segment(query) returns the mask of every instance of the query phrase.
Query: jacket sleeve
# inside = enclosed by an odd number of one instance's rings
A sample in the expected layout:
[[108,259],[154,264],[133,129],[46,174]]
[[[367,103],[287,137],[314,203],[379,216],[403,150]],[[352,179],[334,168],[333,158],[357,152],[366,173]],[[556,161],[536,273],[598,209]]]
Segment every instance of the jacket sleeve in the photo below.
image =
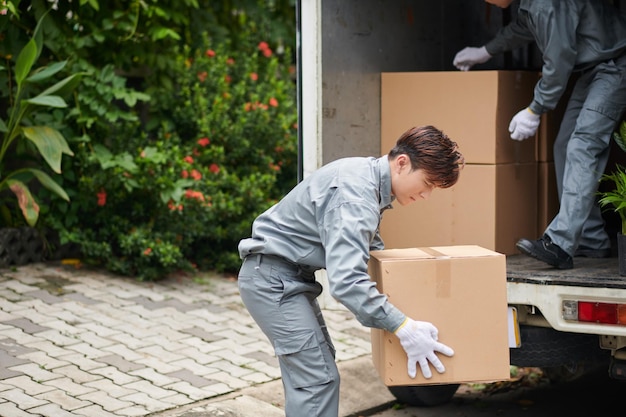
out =
[[379,292],[368,274],[368,267],[370,244],[378,227],[380,213],[377,207],[372,207],[364,202],[344,202],[325,212],[321,227],[321,236],[326,255],[326,267],[331,295],[349,309],[361,324],[368,327],[381,328],[390,331],[396,330],[404,320],[406,316],[397,308],[390,303],[385,295]]
[[535,40],[534,37],[523,20],[521,19],[517,19],[505,27],[500,30],[494,38],[485,44],[487,52],[492,56],[521,47]]
[[535,87],[533,101],[530,105],[531,110],[537,114],[544,113],[555,108],[567,87],[568,81],[575,65],[577,57],[577,48],[576,29],[579,23],[580,16],[573,2],[567,2],[567,7],[564,3],[559,9],[550,8],[533,12],[533,20],[535,24],[536,42],[542,53],[543,62],[542,75]]

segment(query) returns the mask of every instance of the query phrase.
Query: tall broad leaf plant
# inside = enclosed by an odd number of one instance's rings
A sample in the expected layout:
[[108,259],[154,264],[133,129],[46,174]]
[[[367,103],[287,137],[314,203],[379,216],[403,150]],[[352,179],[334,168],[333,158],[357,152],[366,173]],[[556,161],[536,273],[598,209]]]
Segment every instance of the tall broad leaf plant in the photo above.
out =
[[[7,79],[9,83],[9,105],[5,119],[0,117],[0,132],[2,139],[0,146],[0,193],[9,196],[13,195],[27,224],[32,227],[37,223],[39,215],[39,206],[29,188],[31,181],[36,180],[43,186],[67,201],[70,200],[65,190],[35,163],[17,160],[17,150],[20,145],[32,148],[34,153],[40,156],[37,160],[45,163],[55,173],[60,174],[62,155],[74,155],[62,133],[52,126],[34,124],[32,116],[38,112],[68,107],[62,97],[75,88],[82,74],[73,74],[53,84],[53,80],[66,65],[68,61],[54,62],[40,68],[33,68],[41,53],[43,42],[41,27],[45,14],[39,21],[33,35],[20,52],[12,68],[0,66],[0,71],[7,71]],[[13,223],[7,204],[0,204],[0,212],[6,225]],[[53,85],[46,88],[46,83]]]

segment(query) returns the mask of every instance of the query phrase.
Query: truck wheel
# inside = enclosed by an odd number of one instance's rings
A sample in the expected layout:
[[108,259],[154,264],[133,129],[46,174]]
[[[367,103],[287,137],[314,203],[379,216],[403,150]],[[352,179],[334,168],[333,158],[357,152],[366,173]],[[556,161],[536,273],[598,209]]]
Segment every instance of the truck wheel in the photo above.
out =
[[570,366],[581,362],[592,361],[606,356],[599,346],[598,335],[581,334],[557,331],[551,328],[521,325],[520,329],[521,347],[510,349],[510,361],[512,365],[523,367],[531,367],[552,368],[564,366]]
[[447,384],[445,385],[409,386],[392,386],[388,387],[389,391],[397,398],[399,402],[412,406],[422,407],[425,406],[434,406],[444,404],[450,401],[456,392],[460,384]]

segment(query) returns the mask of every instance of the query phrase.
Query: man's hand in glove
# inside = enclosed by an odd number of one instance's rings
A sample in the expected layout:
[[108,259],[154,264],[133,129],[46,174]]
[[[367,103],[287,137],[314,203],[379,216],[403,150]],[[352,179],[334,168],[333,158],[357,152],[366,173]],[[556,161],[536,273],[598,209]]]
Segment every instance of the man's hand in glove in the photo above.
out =
[[512,139],[521,141],[535,135],[540,122],[540,116],[532,112],[530,108],[526,108],[515,115],[512,119],[509,126],[509,130]]
[[473,47],[467,47],[458,52],[455,56],[453,61],[453,65],[458,69],[462,71],[467,71],[474,65],[486,62],[492,57],[487,51],[484,46],[479,48]]
[[439,352],[447,356],[453,356],[454,352],[451,348],[437,341],[438,337],[438,330],[434,325],[428,322],[415,321],[407,317],[403,324],[394,332],[399,339],[401,344],[408,356],[408,375],[412,378],[416,378],[416,363],[419,363],[423,376],[428,379],[432,377],[432,373],[429,366],[429,361],[439,373],[443,373],[445,368],[435,353]]

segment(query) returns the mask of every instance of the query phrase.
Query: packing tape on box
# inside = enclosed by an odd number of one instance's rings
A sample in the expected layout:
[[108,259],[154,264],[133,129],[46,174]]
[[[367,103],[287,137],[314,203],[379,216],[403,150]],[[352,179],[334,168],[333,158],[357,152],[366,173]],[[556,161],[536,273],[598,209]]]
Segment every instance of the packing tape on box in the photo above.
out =
[[436,287],[435,296],[438,298],[449,298],[451,295],[451,260],[450,256],[429,247],[422,247],[419,249],[434,257],[439,261],[436,264]]

